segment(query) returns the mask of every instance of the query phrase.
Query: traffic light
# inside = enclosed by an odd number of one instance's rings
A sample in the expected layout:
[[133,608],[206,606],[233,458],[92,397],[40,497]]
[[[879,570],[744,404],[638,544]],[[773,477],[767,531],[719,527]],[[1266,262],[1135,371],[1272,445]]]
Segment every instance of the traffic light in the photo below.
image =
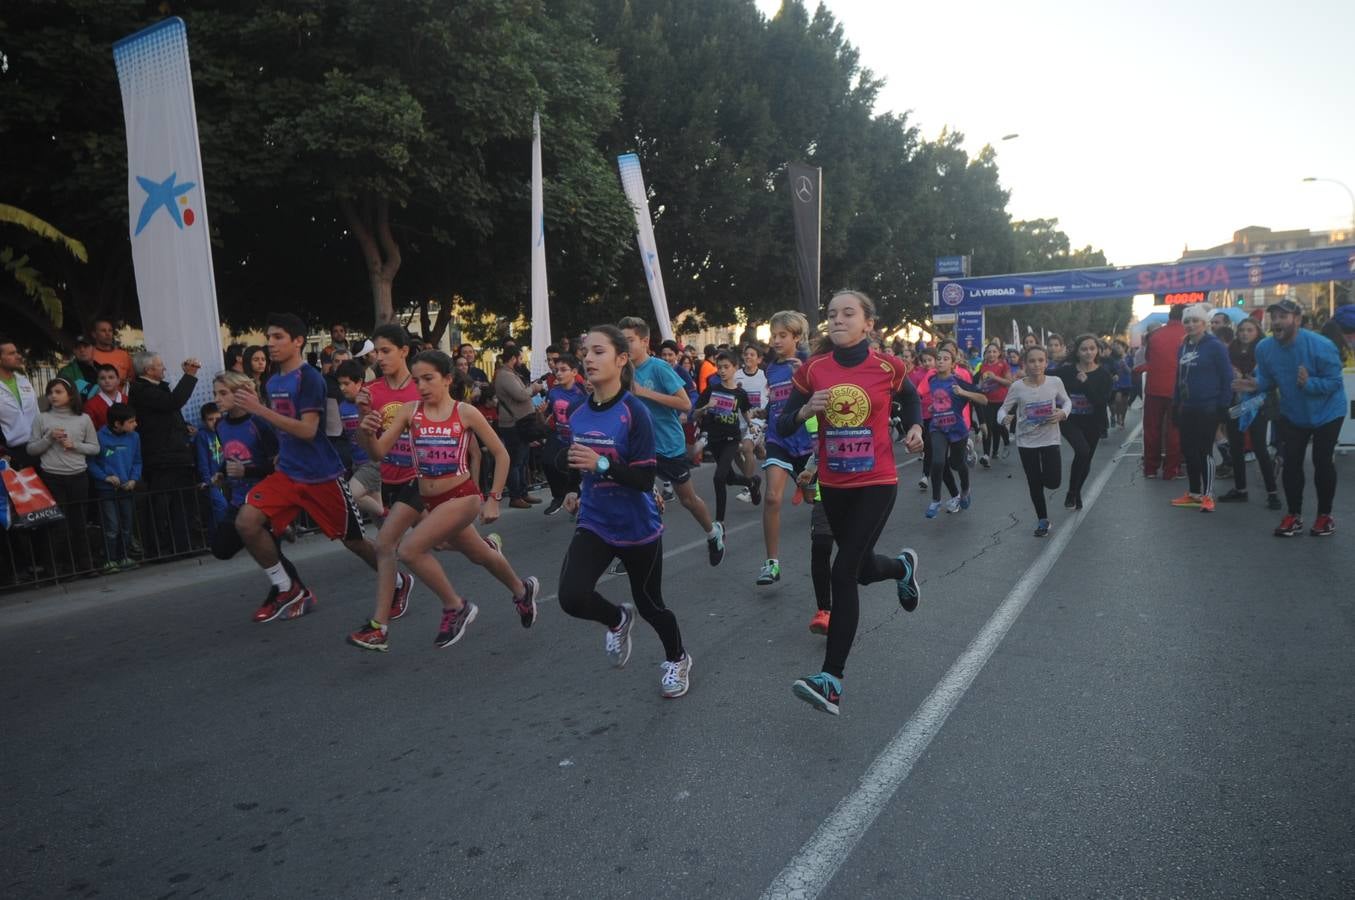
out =
[[1239,307],[1243,307],[1245,302],[1243,294],[1238,294],[1235,298],[1235,306]]

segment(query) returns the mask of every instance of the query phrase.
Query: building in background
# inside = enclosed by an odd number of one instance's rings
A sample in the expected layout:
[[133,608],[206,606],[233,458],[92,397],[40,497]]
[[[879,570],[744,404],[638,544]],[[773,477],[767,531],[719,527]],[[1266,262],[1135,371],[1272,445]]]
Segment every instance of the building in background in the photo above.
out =
[[[1321,248],[1355,243],[1355,234],[1349,228],[1323,231],[1295,230],[1277,231],[1261,226],[1249,226],[1234,233],[1232,241],[1214,247],[1192,250],[1188,248],[1183,251],[1181,261],[1205,258]],[[1209,292],[1208,302],[1215,306],[1233,306],[1252,312],[1265,309],[1269,304],[1284,297],[1290,297],[1308,310],[1310,320],[1326,318],[1335,306],[1355,302],[1351,282],[1330,282],[1296,285],[1278,284],[1271,287]]]

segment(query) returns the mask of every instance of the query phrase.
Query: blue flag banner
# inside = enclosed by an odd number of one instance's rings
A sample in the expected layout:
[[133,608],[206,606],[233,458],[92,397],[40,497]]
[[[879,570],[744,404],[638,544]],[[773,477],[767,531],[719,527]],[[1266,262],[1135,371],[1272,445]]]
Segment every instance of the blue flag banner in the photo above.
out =
[[982,309],[989,306],[1079,300],[1117,299],[1140,294],[1165,294],[1186,291],[1237,291],[1281,284],[1351,280],[1355,275],[1355,245],[1201,259],[1172,264],[1077,269],[933,281],[933,306],[936,311],[948,313]]
[[962,352],[966,352],[971,347],[981,348],[983,344],[984,315],[982,310],[963,310],[956,314],[956,341]]

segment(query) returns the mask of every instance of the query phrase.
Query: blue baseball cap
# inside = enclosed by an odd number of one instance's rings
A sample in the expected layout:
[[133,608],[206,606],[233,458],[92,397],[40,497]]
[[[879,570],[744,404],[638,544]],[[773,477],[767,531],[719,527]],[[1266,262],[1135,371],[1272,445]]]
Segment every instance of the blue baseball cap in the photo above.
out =
[[1345,332],[1355,332],[1355,305],[1347,305],[1336,308],[1333,318]]

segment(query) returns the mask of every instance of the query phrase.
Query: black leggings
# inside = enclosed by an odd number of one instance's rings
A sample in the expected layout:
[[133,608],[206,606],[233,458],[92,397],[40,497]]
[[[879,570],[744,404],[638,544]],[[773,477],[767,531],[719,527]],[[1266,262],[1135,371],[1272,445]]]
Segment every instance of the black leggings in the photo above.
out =
[[1060,423],[1060,431],[1069,444],[1074,454],[1069,473],[1069,492],[1075,497],[1080,498],[1081,490],[1090,472],[1091,464],[1101,436],[1101,426],[1095,415],[1075,415]]
[[[927,439],[931,448],[931,467],[930,472],[933,501],[939,502],[942,480],[952,498],[962,491],[967,493],[969,489],[969,473],[966,457],[966,440],[952,441],[942,432],[933,430]],[[959,487],[957,490],[956,482],[951,470],[959,473]]]
[[[234,524],[240,507],[229,507],[222,522],[217,528],[211,539],[210,550],[213,556],[220,560],[229,560],[244,548],[244,544]],[[283,553],[279,536],[272,534],[270,529],[270,534],[273,538],[280,562],[290,579],[297,584],[303,583],[294,565]]]
[[596,591],[596,584],[614,558],[621,559],[630,581],[632,596],[637,611],[654,629],[662,641],[667,660],[675,662],[682,658],[684,650],[676,617],[663,603],[661,585],[663,555],[661,537],[647,544],[613,547],[592,531],[577,528],[564,559],[559,584],[559,602],[562,610],[573,617],[596,621],[611,629],[621,625],[621,609],[604,598]]
[[1018,452],[1026,477],[1030,496],[1038,518],[1045,521],[1049,517],[1044,491],[1055,490],[1061,485],[1061,454],[1058,444],[1039,447],[1018,447]]
[[1219,418],[1217,409],[1182,409],[1179,414],[1177,424],[1182,453],[1187,470],[1189,492],[1196,495],[1207,494],[1212,495],[1215,465],[1213,455]]
[[998,421],[998,414],[1001,403],[995,403],[990,400],[989,404],[977,406],[981,422],[984,426],[983,445],[983,454],[990,457],[996,456],[999,449],[999,442],[1004,446],[1010,444],[1010,437],[1004,425]]
[[716,500],[716,521],[724,522],[727,503],[727,485],[750,486],[752,481],[738,470],[736,465],[740,443],[739,439],[723,439],[710,444],[708,448],[716,462],[714,477]]
[[831,596],[832,610],[823,670],[840,679],[857,630],[859,618],[859,586],[886,580],[897,580],[904,576],[904,565],[898,559],[875,554],[875,545],[892,511],[897,492],[897,484],[851,488],[839,488],[823,485],[821,489],[822,500],[838,549],[831,571]]
[[924,419],[922,423],[923,439],[923,453],[922,468],[924,476],[930,476],[933,462],[933,452],[930,438],[931,432],[931,419]]
[[[1265,415],[1257,415],[1247,430],[1246,435],[1250,437],[1252,451],[1262,474],[1267,493],[1275,493],[1277,489],[1274,468],[1267,443],[1267,432],[1270,418]],[[1235,490],[1247,491],[1247,467],[1245,459],[1246,448],[1243,434],[1237,419],[1228,418],[1227,427]]]
[[1315,428],[1303,428],[1286,421],[1281,431],[1283,444],[1283,482],[1289,513],[1298,516],[1301,512],[1305,484],[1304,457],[1308,444],[1312,442],[1312,457],[1319,516],[1331,514],[1337,482],[1334,454],[1343,420],[1339,418]]
[[815,593],[816,605],[819,610],[832,611],[831,563],[834,544],[833,535],[816,534],[811,536],[811,577]]

